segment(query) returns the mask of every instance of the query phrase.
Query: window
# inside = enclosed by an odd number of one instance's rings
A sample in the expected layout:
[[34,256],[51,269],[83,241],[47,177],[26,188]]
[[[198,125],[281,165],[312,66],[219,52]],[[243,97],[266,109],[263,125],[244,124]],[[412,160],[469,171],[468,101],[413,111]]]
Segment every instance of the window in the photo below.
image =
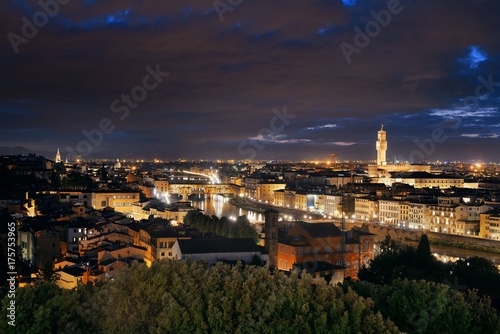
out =
[[294,255],[295,255],[295,248],[291,248],[291,254]]
[[106,206],[106,201],[101,201],[101,206],[104,207]]
[[285,261],[285,269],[286,269],[290,268],[288,266],[288,261]]
[[359,266],[358,261],[355,261],[354,264],[354,268],[357,269],[358,269]]
[[325,247],[325,252],[330,253],[331,252],[331,248],[328,246]]
[[318,254],[318,250],[319,251],[317,247],[315,247],[314,250],[314,254]]
[[281,258],[279,261],[279,267],[283,267],[283,261]]
[[285,246],[285,253],[288,254],[288,248],[289,247]]
[[164,257],[165,256],[165,252],[161,252],[161,257]]
[[298,251],[298,256],[302,256],[303,254],[303,252],[302,248],[299,248]]
[[355,245],[354,248],[354,252],[356,252],[356,254],[359,250],[358,245]]

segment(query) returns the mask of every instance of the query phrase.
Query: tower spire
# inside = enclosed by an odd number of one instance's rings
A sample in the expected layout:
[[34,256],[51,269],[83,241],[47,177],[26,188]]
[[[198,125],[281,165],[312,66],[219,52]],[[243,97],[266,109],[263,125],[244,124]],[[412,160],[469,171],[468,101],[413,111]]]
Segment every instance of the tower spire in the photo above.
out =
[[60,152],[59,148],[57,148],[57,152],[55,158],[55,163],[61,163],[62,161]]
[[383,124],[382,123],[381,128],[378,132],[378,138],[376,143],[377,157],[377,166],[387,165],[386,159],[386,155],[388,143],[387,142],[386,136],[386,132],[383,128]]

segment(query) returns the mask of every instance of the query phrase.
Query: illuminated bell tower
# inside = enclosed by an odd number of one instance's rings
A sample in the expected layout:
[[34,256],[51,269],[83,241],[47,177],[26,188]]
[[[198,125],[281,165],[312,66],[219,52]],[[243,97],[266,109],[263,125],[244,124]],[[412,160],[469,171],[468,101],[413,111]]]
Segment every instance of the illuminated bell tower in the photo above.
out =
[[55,158],[55,163],[60,163],[62,162],[61,155],[58,147],[57,152]]
[[376,143],[377,157],[377,166],[387,165],[386,159],[387,145],[386,135],[386,131],[383,128],[383,124],[378,132],[378,138]]

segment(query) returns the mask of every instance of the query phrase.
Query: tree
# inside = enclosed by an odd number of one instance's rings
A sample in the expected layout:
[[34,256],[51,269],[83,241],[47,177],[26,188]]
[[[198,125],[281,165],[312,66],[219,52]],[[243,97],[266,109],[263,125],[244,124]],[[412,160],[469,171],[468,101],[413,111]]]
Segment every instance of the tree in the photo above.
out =
[[434,258],[431,253],[430,248],[430,244],[428,238],[426,234],[422,234],[417,249],[415,253],[415,265],[420,268],[428,268],[435,259]]
[[470,289],[477,289],[479,294],[483,295],[500,296],[500,273],[496,266],[490,261],[484,258],[478,257],[472,257],[465,259],[456,261],[452,266],[450,270],[452,280],[456,279],[459,285],[464,285]]
[[43,282],[53,282],[55,279],[55,275],[53,269],[52,263],[51,262],[47,262],[44,264],[39,268],[41,275],[40,275]]
[[389,234],[386,234],[384,241],[381,242],[380,245],[381,254],[393,254],[399,252],[401,248],[400,247],[396,242],[396,241],[391,238]]

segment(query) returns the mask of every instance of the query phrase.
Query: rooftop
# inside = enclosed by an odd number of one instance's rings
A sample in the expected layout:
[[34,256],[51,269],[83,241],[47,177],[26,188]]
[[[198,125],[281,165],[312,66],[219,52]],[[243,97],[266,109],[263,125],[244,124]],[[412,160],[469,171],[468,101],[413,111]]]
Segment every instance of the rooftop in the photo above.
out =
[[201,239],[179,240],[177,241],[183,254],[193,254],[216,253],[226,253],[249,252],[261,253],[262,248],[255,243],[253,239],[249,238],[229,238],[225,239]]

